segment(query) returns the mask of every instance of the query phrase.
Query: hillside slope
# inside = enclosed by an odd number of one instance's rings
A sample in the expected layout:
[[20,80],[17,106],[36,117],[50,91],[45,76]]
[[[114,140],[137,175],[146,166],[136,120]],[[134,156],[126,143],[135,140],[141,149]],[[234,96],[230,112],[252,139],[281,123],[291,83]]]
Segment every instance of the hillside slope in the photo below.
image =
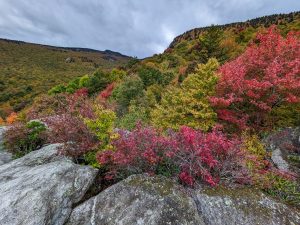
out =
[[221,25],[215,25],[207,27],[193,29],[178,36],[172,41],[167,49],[161,54],[157,54],[143,60],[142,64],[158,68],[160,70],[166,72],[171,72],[180,76],[180,80],[184,79],[188,74],[193,72],[198,63],[206,63],[208,59],[214,57],[222,64],[235,58],[243,52],[247,46],[255,37],[258,32],[273,25],[277,27],[284,36],[290,31],[300,31],[300,11],[287,14],[277,14],[254,19],[243,22]]
[[0,39],[0,111],[5,114],[6,111],[17,111],[29,104],[36,95],[47,92],[52,87],[58,84],[65,83],[76,77],[92,72],[99,68],[106,70],[121,66],[126,64],[130,58],[119,53],[110,51],[99,51],[90,49],[76,48],[63,48],[27,43],[19,41],[13,41],[4,39]]
[[[216,27],[223,29],[223,30],[235,28],[239,30],[237,31],[242,31],[250,27],[255,28],[264,27],[268,27],[272,25],[277,25],[280,27],[284,28],[285,33],[286,32],[294,28],[294,29],[299,28],[300,23],[299,18],[300,20],[300,12],[291,12],[293,13],[285,14],[276,14],[268,16],[265,16],[245,21],[246,22],[238,22],[222,25],[217,25]],[[195,28],[184,33],[180,35],[175,38],[174,39],[169,46],[171,48],[175,47],[179,43],[184,40],[193,40],[200,36],[199,35],[205,31],[209,30],[212,27],[210,26],[207,27]]]
[[[185,81],[189,76],[199,72],[198,66],[207,63],[210,59],[215,58],[218,63],[210,63],[213,68],[224,65],[242,55],[251,45],[250,43],[258,43],[258,36],[274,30],[272,39],[272,43],[275,43],[275,37],[279,38],[276,33],[284,39],[290,31],[292,36],[299,36],[296,33],[300,31],[300,12],[292,12],[294,13],[266,16],[246,21],[224,25],[218,25],[202,28],[196,28],[181,35],[175,38],[168,48],[161,54],[156,54],[142,60],[132,60],[122,72],[121,80],[115,79],[111,85],[107,82],[95,91],[89,91],[89,93],[97,94],[101,93],[113,105],[116,110],[120,120],[117,126],[129,129],[134,127],[136,121],[140,120],[146,123],[151,123],[157,116],[153,109],[161,107],[162,110],[167,107],[169,103],[176,104],[176,101],[186,97],[190,90],[189,86],[182,93],[182,87],[194,84],[194,81]],[[213,79],[210,84],[202,88],[196,87],[194,91],[198,92],[202,90],[204,96],[211,94],[208,89],[215,86]],[[187,103],[191,108],[191,114],[185,117],[181,115],[181,123],[187,124],[183,122],[183,118],[188,118],[192,124],[194,119],[191,115],[198,106],[191,106],[191,101]],[[161,113],[161,118],[157,123],[161,126],[163,121],[165,122],[170,113]],[[55,87],[55,93],[66,91],[67,88]],[[171,122],[172,126],[176,126],[176,121]],[[203,122],[209,126],[207,119]],[[92,87],[86,87],[89,89],[95,89]],[[186,107],[178,111],[186,110]],[[193,103],[199,104],[198,100]],[[168,96],[168,92],[173,93]],[[201,84],[202,79],[198,80]],[[205,105],[209,106],[208,101]],[[213,118],[214,113],[210,114]]]

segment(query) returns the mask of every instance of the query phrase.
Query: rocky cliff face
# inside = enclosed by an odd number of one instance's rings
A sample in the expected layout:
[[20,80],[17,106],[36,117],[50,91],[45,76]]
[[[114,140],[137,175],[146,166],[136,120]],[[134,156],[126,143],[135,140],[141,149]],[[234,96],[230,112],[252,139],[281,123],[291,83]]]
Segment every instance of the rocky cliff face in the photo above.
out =
[[[291,22],[300,18],[300,12],[291,12],[293,13],[285,14],[278,14],[267,16],[261,17],[254,19],[248,20],[244,22],[239,22],[222,25],[218,25],[214,26],[224,30],[228,28],[235,28],[242,29],[246,28],[250,26],[256,27],[261,26],[268,27],[274,24],[278,24],[284,22],[282,21]],[[174,39],[169,46],[169,48],[173,48],[178,44],[183,41],[186,40],[188,41],[197,39],[202,33],[210,29],[211,27],[210,25],[209,27],[195,28],[184,33],[174,38]]]
[[171,180],[164,177],[150,177],[146,175],[134,175],[112,186],[95,196],[85,201],[85,194],[92,184],[98,171],[88,166],[77,165],[68,158],[57,155],[58,144],[48,146],[0,166],[0,224],[11,225],[133,225],[163,225],[167,224],[174,225],[252,225],[256,224],[271,225],[283,225],[287,224],[294,225],[300,224],[300,211],[271,198],[256,190],[250,189],[208,189],[196,190],[186,189]]

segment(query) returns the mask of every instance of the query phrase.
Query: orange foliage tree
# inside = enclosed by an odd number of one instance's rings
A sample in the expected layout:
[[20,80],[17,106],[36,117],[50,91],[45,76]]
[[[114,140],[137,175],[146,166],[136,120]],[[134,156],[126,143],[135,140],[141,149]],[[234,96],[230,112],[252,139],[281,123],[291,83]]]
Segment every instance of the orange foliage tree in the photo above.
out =
[[6,122],[9,124],[12,124],[16,121],[18,116],[17,117],[17,113],[13,112],[6,118]]
[[0,118],[0,127],[2,124],[3,126],[5,122],[1,116]]

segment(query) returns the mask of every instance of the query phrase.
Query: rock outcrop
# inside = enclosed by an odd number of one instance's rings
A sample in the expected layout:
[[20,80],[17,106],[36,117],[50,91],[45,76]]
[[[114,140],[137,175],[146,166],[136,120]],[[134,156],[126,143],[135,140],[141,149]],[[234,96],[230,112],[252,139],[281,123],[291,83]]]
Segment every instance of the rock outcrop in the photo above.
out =
[[270,198],[258,191],[250,189],[244,189],[228,190],[224,189],[190,190],[188,194],[177,184],[165,178],[159,177],[149,177],[141,175],[134,175],[108,189],[78,206],[74,209],[66,225],[111,225],[115,224],[122,225],[137,225],[141,224],[160,225],[168,224],[175,225],[191,224],[206,225],[254,225],[258,224],[267,225],[281,225],[286,224],[293,225],[300,224],[300,212],[293,208]]
[[257,190],[251,189],[224,189],[220,188],[187,189],[173,181],[161,176],[152,177],[145,175],[134,175],[108,188],[90,199],[85,200],[87,190],[92,186],[98,171],[88,166],[77,165],[70,159],[57,154],[58,143],[33,152],[23,157],[0,166],[0,224],[11,225],[144,225],[233,225],[252,225],[256,224],[271,225],[300,225],[300,213],[299,209],[291,207],[269,197]]
[[272,153],[272,160],[276,166],[283,171],[296,172],[300,178],[300,127],[297,128],[287,128],[283,130],[274,133],[268,136],[265,140],[268,148]]
[[13,157],[11,153],[6,152],[3,145],[3,134],[5,130],[5,127],[0,127],[0,166],[11,161]]
[[194,195],[194,198],[197,205],[199,214],[203,217],[206,225],[254,225],[258,224],[265,225],[293,225],[300,224],[300,212],[297,210],[282,203],[278,202],[256,190],[250,189],[237,189],[233,190],[221,189],[208,189],[210,190],[196,191]]
[[71,213],[73,204],[80,201],[91,184],[98,171],[88,166],[81,166],[74,163],[69,159],[65,157],[57,155],[57,150],[58,144],[50,145],[4,165],[0,166],[0,224],[11,225],[63,225]]
[[163,225],[167,224],[174,225],[206,225],[198,214],[196,206],[192,198],[187,195],[179,186],[163,177],[149,177],[141,175],[134,175],[114,185],[80,205],[74,209],[67,224],[68,225],[135,225]]
[[65,59],[66,64],[67,63],[72,63],[76,61],[71,57],[69,57]]
[[12,154],[7,152],[3,151],[0,150],[0,166],[9,162],[12,161],[12,156],[13,158]]

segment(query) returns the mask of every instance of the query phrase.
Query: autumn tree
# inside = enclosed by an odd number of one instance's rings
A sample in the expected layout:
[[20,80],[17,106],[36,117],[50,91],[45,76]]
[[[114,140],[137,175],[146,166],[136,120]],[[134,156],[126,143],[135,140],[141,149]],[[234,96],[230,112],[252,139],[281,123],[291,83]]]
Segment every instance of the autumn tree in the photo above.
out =
[[118,81],[123,79],[125,78],[127,74],[126,71],[114,68],[111,72],[110,75],[111,75],[111,79],[114,81]]
[[216,59],[210,59],[207,64],[202,64],[198,66],[198,68],[194,74],[190,74],[183,82],[181,88],[171,88],[165,92],[162,97],[161,102],[151,114],[153,122],[157,127],[178,129],[182,125],[184,125],[203,130],[207,130],[215,124],[216,115],[211,106],[208,97],[214,95],[214,90],[217,80],[216,71],[218,67],[218,63]]
[[95,167],[99,167],[99,165],[96,160],[96,155],[98,151],[102,151],[105,149],[111,149],[111,147],[110,143],[115,137],[113,130],[116,117],[114,112],[108,109],[106,109],[100,105],[94,105],[93,108],[93,118],[83,118],[83,120],[85,124],[88,128],[91,133],[96,136],[97,140],[100,142],[97,148],[93,149],[85,154],[84,157],[85,161],[90,165],[94,166]]
[[18,116],[17,113],[13,112],[6,118],[6,122],[9,124],[12,124],[17,121]]
[[267,31],[259,33],[256,39],[247,49],[243,54],[236,59],[223,65],[220,69],[220,80],[217,86],[217,95],[210,100],[218,109],[218,118],[224,121],[228,124],[235,125],[242,129],[249,127],[260,129],[267,128],[271,113],[274,117],[274,112],[284,105],[286,106],[299,105],[300,97],[300,41],[295,33],[289,33],[286,38],[282,37],[275,27],[271,27]]
[[4,125],[5,123],[5,122],[1,116],[0,118],[0,126]]

